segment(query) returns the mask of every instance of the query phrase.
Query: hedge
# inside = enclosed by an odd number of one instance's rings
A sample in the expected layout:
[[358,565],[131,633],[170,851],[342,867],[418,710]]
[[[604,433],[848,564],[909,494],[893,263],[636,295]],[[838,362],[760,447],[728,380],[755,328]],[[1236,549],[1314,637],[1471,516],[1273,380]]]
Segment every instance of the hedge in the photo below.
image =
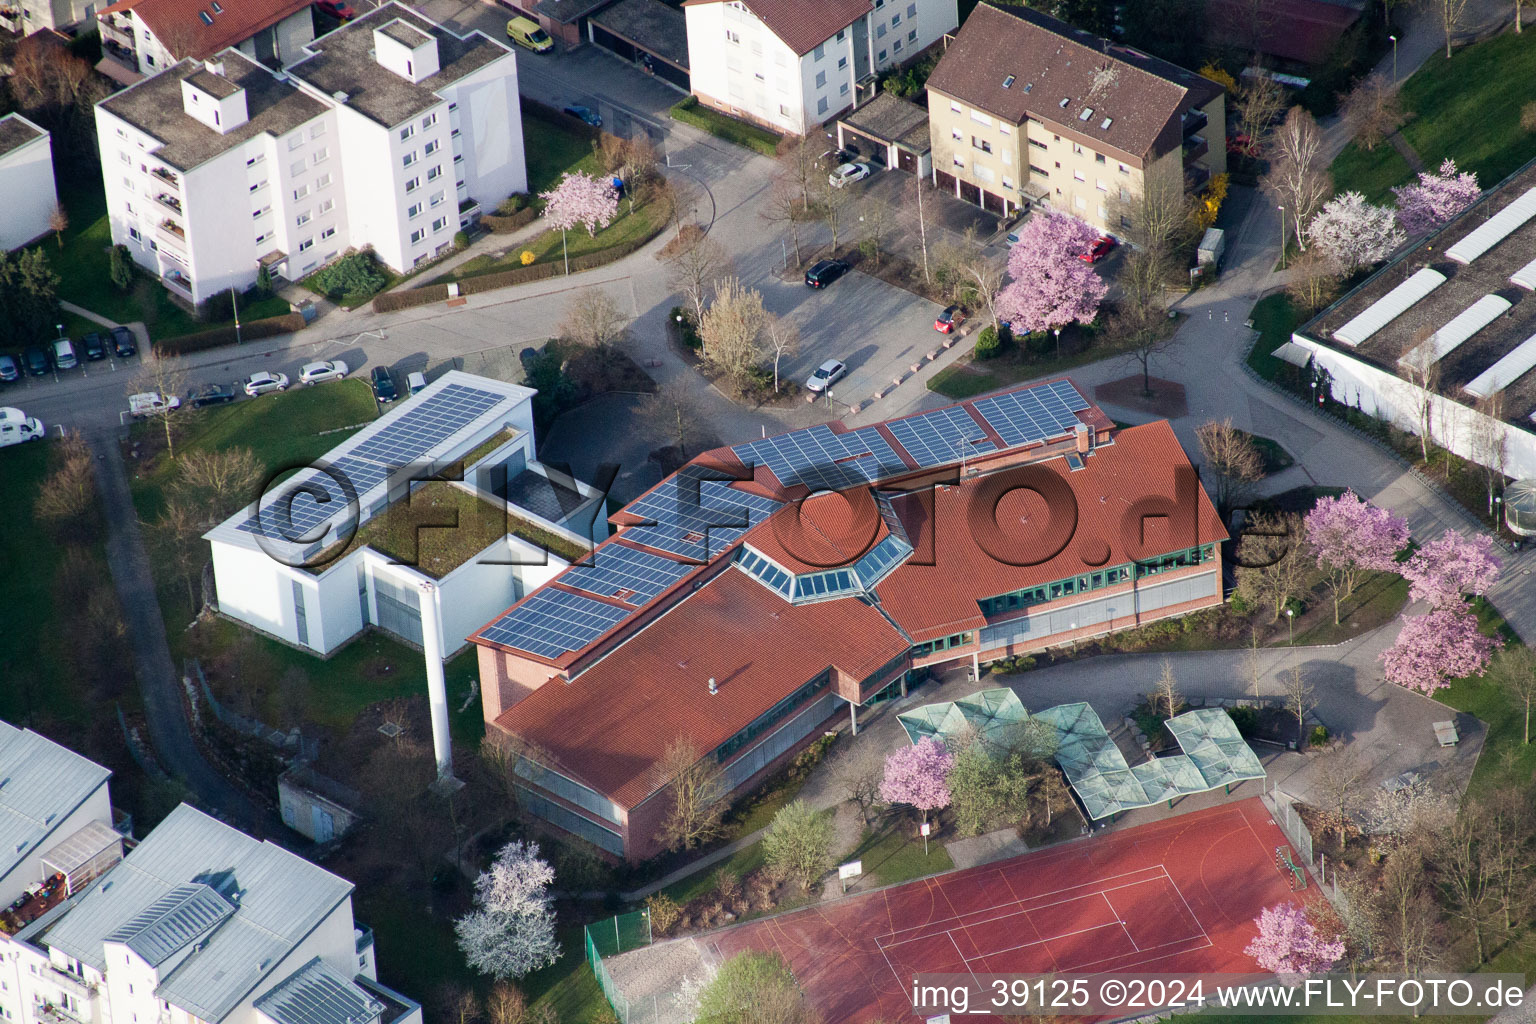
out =
[[233,324],[155,342],[152,347],[159,356],[179,355],[262,339],[278,335],[297,332],[305,326],[303,314],[292,312],[284,315],[249,322],[241,325],[238,338]]
[[689,96],[669,109],[672,118],[700,129],[771,158],[776,156],[780,137],[764,128],[700,105],[696,97]]
[[538,211],[531,206],[527,206],[513,214],[506,216],[482,213],[479,219],[479,223],[492,233],[501,234],[511,233],[534,221],[539,216]]
[[446,300],[448,296],[447,284],[435,284],[383,293],[374,297],[371,304],[374,312],[389,312]]

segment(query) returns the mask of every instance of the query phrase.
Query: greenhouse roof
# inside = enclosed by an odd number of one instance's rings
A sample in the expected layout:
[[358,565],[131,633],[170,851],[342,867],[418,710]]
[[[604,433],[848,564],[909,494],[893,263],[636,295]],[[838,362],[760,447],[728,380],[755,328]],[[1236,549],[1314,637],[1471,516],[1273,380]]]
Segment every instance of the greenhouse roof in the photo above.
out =
[[[1264,768],[1242,737],[1224,708],[1192,710],[1167,721],[1167,726],[1184,753],[1151,759],[1133,766],[1129,765],[1089,703],[1072,703],[1045,709],[1032,716],[1055,727],[1059,745],[1055,757],[1091,818],[1095,820],[1183,795],[1207,791],[1239,781],[1265,777]],[[1002,731],[1031,717],[1012,689],[1001,688],[982,691],[952,702],[926,705],[898,716],[913,743],[928,735],[943,740],[973,730],[984,738],[996,740]]]

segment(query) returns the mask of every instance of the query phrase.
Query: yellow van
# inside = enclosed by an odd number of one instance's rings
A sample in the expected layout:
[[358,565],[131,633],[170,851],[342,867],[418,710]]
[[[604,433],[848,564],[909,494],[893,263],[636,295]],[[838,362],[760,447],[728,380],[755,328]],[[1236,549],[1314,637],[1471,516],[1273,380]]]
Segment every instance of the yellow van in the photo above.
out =
[[524,17],[516,17],[509,20],[506,27],[507,36],[516,44],[539,53],[547,52],[553,49],[554,43],[550,36],[531,19]]

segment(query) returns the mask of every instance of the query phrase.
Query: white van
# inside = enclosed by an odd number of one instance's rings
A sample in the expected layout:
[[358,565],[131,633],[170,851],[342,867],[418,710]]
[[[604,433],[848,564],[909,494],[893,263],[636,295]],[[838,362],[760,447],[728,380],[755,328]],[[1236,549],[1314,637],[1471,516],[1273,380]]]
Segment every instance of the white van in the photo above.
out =
[[45,434],[44,424],[36,417],[29,418],[19,409],[11,407],[0,408],[0,447],[3,447],[43,438]]
[[166,396],[158,392],[146,392],[129,396],[130,415],[137,418],[157,414],[164,414],[179,408],[181,403],[178,396]]
[[74,368],[79,364],[71,341],[66,338],[61,338],[54,343],[54,363],[56,369],[61,370]]

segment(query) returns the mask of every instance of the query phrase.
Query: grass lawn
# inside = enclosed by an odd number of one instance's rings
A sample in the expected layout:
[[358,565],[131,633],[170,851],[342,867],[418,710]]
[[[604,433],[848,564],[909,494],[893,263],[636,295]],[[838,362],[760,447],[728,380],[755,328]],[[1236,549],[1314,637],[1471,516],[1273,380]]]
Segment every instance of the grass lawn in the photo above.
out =
[[522,119],[526,157],[529,194],[535,196],[554,187],[565,172],[582,171],[600,177],[605,175],[589,140],[567,126],[525,112]]
[[[1436,168],[1445,157],[1453,157],[1462,171],[1476,171],[1483,188],[1491,187],[1536,155],[1536,137],[1519,127],[1520,109],[1531,97],[1528,90],[1509,87],[1512,82],[1536,80],[1536,50],[1525,36],[1506,33],[1455,52],[1449,61],[1439,52],[1402,85],[1403,106],[1411,116],[1401,133],[1429,168]],[[1370,154],[1350,145],[1332,165],[1337,190],[1358,189],[1374,202],[1388,198],[1387,188],[1412,179],[1411,169],[1390,145],[1383,144]]]
[[[1055,357],[1026,360],[1020,357],[1022,340],[1016,340],[1012,349],[992,360],[978,361],[968,355],[935,374],[928,384],[928,389],[953,400],[960,400],[1026,381],[1057,375],[1070,369],[1123,354],[1124,350],[1106,343],[1096,343],[1092,340],[1082,350]],[[1169,318],[1165,329],[1168,334],[1175,333],[1185,318],[1182,313],[1176,318]],[[1138,368],[1129,364],[1128,373]],[[1063,338],[1064,346],[1069,339]]]
[[527,976],[519,984],[534,1006],[549,1006],[556,1012],[559,1021],[577,1024],[598,1019],[598,1014],[608,1006],[586,957],[583,930],[580,926],[558,931],[562,955],[554,964]]
[[699,128],[725,140],[772,158],[781,139],[778,135],[752,123],[723,114],[699,103],[695,97],[689,97],[672,106],[670,113],[672,118]]
[[1340,625],[1333,624],[1331,602],[1324,598],[1319,604],[1324,616],[1316,625],[1296,635],[1297,645],[1324,645],[1337,643],[1389,622],[1399,614],[1408,601],[1408,582],[1396,573],[1374,573],[1357,587],[1355,593],[1340,603]]
[[698,871],[661,890],[680,906],[714,888],[714,876],[717,871],[723,869],[738,878],[744,878],[763,865],[765,858],[763,847],[760,841],[741,849],[725,860],[712,867]]
[[1280,472],[1294,464],[1294,459],[1278,442],[1269,438],[1238,431],[1249,439],[1258,451],[1263,461],[1263,474],[1270,475]]
[[879,831],[866,831],[858,846],[845,860],[862,860],[866,888],[890,885],[951,870],[954,866],[942,839],[930,838],[926,857],[922,839],[912,828],[904,827],[905,821]]
[[471,259],[449,273],[435,279],[433,283],[458,280],[522,267],[521,254],[525,251],[534,252],[534,263],[563,262],[568,245],[568,255],[572,259],[652,236],[663,226],[664,211],[656,204],[636,203],[632,210],[627,199],[620,202],[619,215],[606,227],[591,235],[583,228],[571,229],[562,240],[562,232],[554,229],[546,230],[502,256],[482,255]]
[[1285,293],[1276,293],[1260,300],[1254,307],[1250,315],[1254,326],[1260,333],[1247,357],[1248,364],[1265,380],[1275,381],[1286,364],[1271,353],[1290,338],[1292,333],[1302,319]]

